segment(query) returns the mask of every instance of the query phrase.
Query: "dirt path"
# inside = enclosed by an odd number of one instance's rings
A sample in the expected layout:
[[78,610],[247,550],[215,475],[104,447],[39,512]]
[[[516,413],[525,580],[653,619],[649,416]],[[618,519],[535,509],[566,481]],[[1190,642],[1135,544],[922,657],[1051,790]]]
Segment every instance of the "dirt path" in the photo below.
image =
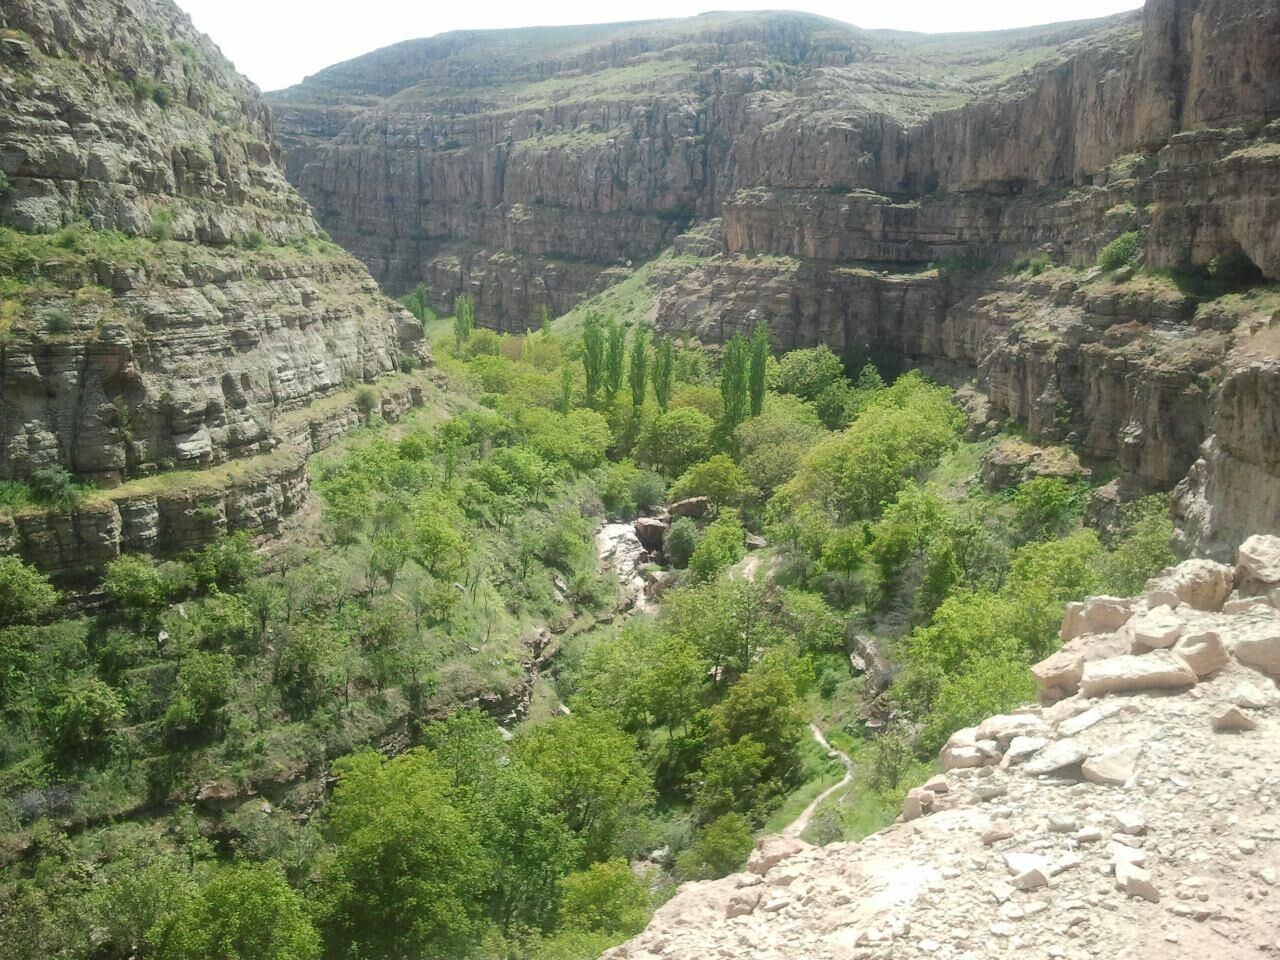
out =
[[832,748],[817,725],[810,723],[810,729],[814,740],[832,756],[837,757],[845,766],[845,776],[836,784],[824,791],[810,803],[792,823],[785,828],[782,835],[786,837],[799,838],[809,824],[814,813],[824,801],[851,783],[853,775],[853,764],[849,756],[841,751]]

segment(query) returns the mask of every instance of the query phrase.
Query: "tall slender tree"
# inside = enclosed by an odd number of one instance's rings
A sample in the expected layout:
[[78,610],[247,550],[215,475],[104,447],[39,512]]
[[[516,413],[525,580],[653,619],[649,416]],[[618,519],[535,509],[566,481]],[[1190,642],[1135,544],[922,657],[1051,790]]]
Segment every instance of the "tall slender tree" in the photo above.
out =
[[731,438],[734,430],[745,419],[747,406],[747,365],[748,353],[747,342],[739,335],[733,337],[726,346],[723,354],[720,378],[720,388],[724,406],[724,417],[721,425],[723,435],[726,441]]
[[655,398],[661,411],[665,413],[668,408],[671,392],[673,365],[673,344],[670,336],[663,336],[657,342],[654,360],[653,373],[653,385]]
[[748,387],[750,406],[750,414],[753,418],[762,412],[766,385],[766,370],[770,349],[770,340],[767,322],[761,321],[755,328],[751,341],[748,380]]
[[599,318],[593,313],[588,315],[584,323],[583,336],[584,351],[583,356],[586,401],[588,406],[594,407],[602,384],[604,360],[604,337]]
[[637,415],[644,402],[648,369],[648,338],[644,327],[639,327],[636,333],[630,358],[629,381],[633,405]]
[[604,388],[606,400],[611,401],[621,388],[625,363],[626,339],[626,328],[615,320],[610,320],[607,326],[607,343],[605,363]]
[[458,350],[460,350],[474,329],[475,315],[475,300],[468,294],[464,294],[457,299],[455,306],[454,329]]
[[539,321],[539,333],[545,336],[550,334],[550,321],[549,312],[547,307],[544,303],[540,308]]

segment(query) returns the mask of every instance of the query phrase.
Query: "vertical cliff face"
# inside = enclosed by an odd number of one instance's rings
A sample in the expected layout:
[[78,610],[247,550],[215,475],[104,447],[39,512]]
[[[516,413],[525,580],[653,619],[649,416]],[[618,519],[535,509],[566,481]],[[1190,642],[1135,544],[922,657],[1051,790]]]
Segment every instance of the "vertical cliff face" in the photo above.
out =
[[[481,324],[519,329],[545,304],[557,314],[668,245],[688,222],[715,220],[697,239],[700,261],[671,275],[659,270],[651,319],[660,327],[719,341],[767,319],[778,347],[827,343],[852,355],[879,349],[958,381],[970,379],[989,396],[991,413],[1119,466],[1121,490],[1170,489],[1196,466],[1179,499],[1188,549],[1213,550],[1280,521],[1264,518],[1280,474],[1252,449],[1269,415],[1243,357],[1274,309],[1264,283],[1280,271],[1280,8],[1271,0],[1151,0],[1142,12],[1099,21],[993,34],[938,37],[868,32],[794,15],[717,15],[676,22],[539,33],[463,34],[404,44],[333,68],[273,98],[286,131],[294,177],[341,240],[397,288],[427,282],[442,308],[463,290],[477,296]],[[1147,275],[1131,280],[1090,271],[1108,241],[1138,231]],[[1223,492],[1246,473],[1262,496],[1256,508]],[[1015,274],[1007,265],[1033,257],[1056,266]]]
[[[14,0],[0,10],[0,375],[0,477],[21,479],[54,465],[127,495],[130,483],[145,475],[160,489],[171,470],[202,471],[233,459],[247,461],[240,474],[271,478],[280,514],[297,504],[298,459],[309,452],[295,438],[318,399],[340,407],[357,386],[419,366],[427,359],[418,321],[383,295],[362,265],[328,240],[284,175],[269,113],[258,94],[168,0],[111,1]],[[48,552],[38,546],[50,528],[34,513],[0,524],[4,546],[59,565],[54,553],[75,555],[76,536],[57,534],[67,550]],[[109,553],[122,542],[118,515],[112,533],[85,533]],[[233,508],[225,525],[257,528],[253,510]]]

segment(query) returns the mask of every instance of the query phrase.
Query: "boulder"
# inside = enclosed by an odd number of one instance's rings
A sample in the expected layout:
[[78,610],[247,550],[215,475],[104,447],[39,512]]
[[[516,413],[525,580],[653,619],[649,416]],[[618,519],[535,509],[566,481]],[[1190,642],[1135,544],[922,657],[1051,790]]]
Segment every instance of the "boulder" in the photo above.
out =
[[709,497],[702,496],[685,499],[672,504],[668,508],[669,515],[673,517],[687,517],[697,519],[705,517],[711,512],[713,505]]
[[1236,706],[1231,705],[1214,713],[1211,718],[1212,728],[1217,732],[1248,732],[1257,728],[1257,722],[1246,714]]
[[1134,776],[1142,748],[1140,744],[1127,744],[1091,755],[1082,765],[1082,772],[1086,780],[1097,784],[1109,786],[1125,786]]
[[1185,636],[1175,644],[1173,652],[1194,671],[1197,677],[1204,678],[1222,669],[1229,662],[1229,655],[1219,635],[1213,631],[1200,631]]
[[1280,676],[1280,620],[1273,618],[1269,620],[1235,628],[1229,636],[1232,651],[1241,662],[1271,676]]
[[1144,652],[1148,650],[1169,647],[1177,641],[1184,627],[1183,619],[1177,615],[1170,606],[1161,605],[1133,619],[1131,623],[1135,652]]
[[1180,602],[1201,611],[1219,611],[1233,590],[1234,582],[1234,570],[1226,565],[1203,559],[1195,559],[1186,561],[1165,571],[1146,583],[1146,596],[1149,606],[1153,608],[1163,604],[1175,608]]
[[1251,537],[1242,544],[1239,550],[1236,577],[1243,582],[1252,581],[1269,586],[1280,582],[1280,537],[1269,535],[1256,535]]
[[811,845],[800,839],[780,836],[769,836],[758,841],[746,864],[746,869],[754,874],[763,875],[779,863],[807,850],[811,849]]
[[1011,715],[997,715],[983,722],[976,730],[975,740],[993,740],[1000,744],[1007,744],[1016,737],[1023,736],[1048,737],[1052,734],[1049,726],[1040,717],[1033,714],[1015,714]]
[[662,550],[665,535],[669,525],[665,521],[655,518],[639,518],[633,523],[637,538],[645,549],[651,553],[658,552]]
[[1050,774],[1076,766],[1086,759],[1088,753],[1080,743],[1070,738],[1056,742],[1046,747],[1024,766],[1027,774],[1034,776]]
[[1074,694],[1079,687],[1085,664],[1093,660],[1108,658],[1128,653],[1132,642],[1125,636],[1115,634],[1101,635],[1086,634],[1070,640],[1058,651],[1032,667],[1032,671],[1042,689],[1055,700]]
[[1109,633],[1124,625],[1132,615],[1131,600],[1107,596],[1089,597],[1083,602],[1068,603],[1060,632],[1062,641],[1066,642],[1085,634],[1098,634]]
[[1197,681],[1197,675],[1184,661],[1164,650],[1143,656],[1126,655],[1085,663],[1080,684],[1081,693],[1088,697],[1097,697],[1112,693],[1175,689],[1193,686]]

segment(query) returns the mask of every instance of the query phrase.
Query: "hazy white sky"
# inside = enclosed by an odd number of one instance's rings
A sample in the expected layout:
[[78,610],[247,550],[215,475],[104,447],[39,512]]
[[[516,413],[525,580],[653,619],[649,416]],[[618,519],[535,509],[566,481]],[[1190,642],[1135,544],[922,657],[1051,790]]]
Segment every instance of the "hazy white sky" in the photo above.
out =
[[399,41],[453,30],[587,23],[686,16],[709,10],[802,9],[865,27],[937,32],[996,29],[1102,16],[1142,6],[1141,0],[960,0],[799,0],[779,3],[706,0],[706,5],[679,0],[651,0],[633,5],[612,5],[593,0],[547,0],[517,3],[512,0],[420,0],[176,0],[242,71],[266,91],[288,86],[326,66]]

